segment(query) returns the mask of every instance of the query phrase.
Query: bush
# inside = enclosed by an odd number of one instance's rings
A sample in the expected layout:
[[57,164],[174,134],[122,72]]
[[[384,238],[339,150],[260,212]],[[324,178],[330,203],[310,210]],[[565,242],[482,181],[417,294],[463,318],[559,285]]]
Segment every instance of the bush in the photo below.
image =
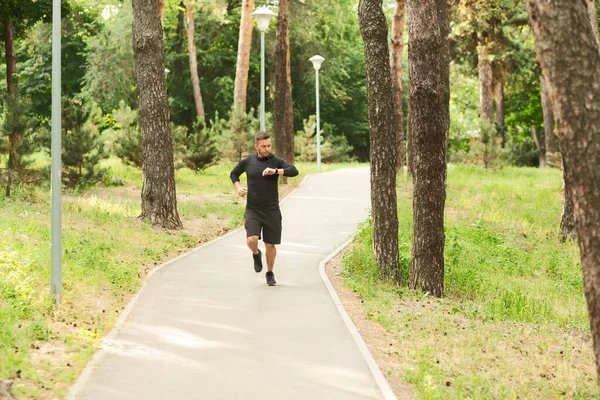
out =
[[180,126],[178,127],[173,125],[171,130],[173,135],[175,146],[175,168],[179,168],[186,167],[196,171],[204,169],[213,164],[217,156],[217,152],[214,141],[209,132],[205,127],[203,119],[198,118],[191,130]]
[[[230,110],[228,119],[219,119],[218,112],[215,117],[215,121],[211,121],[210,137],[217,137],[216,146],[220,156],[230,161],[240,161],[244,156],[255,152],[255,136],[260,130],[260,121],[259,116],[254,115],[255,110],[251,109],[248,113],[238,110]],[[266,114],[265,117],[267,124],[270,120],[270,114]],[[270,124],[266,128],[266,132],[272,132]]]
[[[353,161],[353,157],[350,155],[354,148],[348,144],[347,139],[343,136],[335,136],[333,133],[333,127],[326,123],[321,131],[323,137],[321,141],[321,160],[324,162],[346,162]],[[295,140],[295,159],[304,162],[312,162],[316,161],[317,157],[316,119],[314,115],[311,115],[308,120],[303,120],[303,130],[296,133]]]

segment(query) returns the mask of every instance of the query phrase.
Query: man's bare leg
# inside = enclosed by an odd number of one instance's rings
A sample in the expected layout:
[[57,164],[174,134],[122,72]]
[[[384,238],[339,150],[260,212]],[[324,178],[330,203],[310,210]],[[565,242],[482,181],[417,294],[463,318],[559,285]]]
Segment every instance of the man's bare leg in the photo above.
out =
[[266,251],[266,259],[269,273],[270,272],[272,272],[274,267],[274,264],[277,252],[275,245],[267,243],[265,243]]
[[256,255],[259,253],[258,244],[258,236],[251,236],[247,237],[247,245],[254,255]]

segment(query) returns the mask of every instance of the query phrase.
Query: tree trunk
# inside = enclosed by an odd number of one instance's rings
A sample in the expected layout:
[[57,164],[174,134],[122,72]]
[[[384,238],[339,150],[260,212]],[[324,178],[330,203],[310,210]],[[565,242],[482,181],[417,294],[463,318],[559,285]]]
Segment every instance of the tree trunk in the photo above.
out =
[[592,27],[597,44],[600,48],[600,39],[598,29],[598,18],[596,10],[595,1],[596,0],[586,0],[588,13],[590,22]]
[[[16,61],[14,41],[14,31],[11,17],[6,17],[3,22],[4,27],[5,57],[6,61],[7,87],[7,99],[6,106],[14,111],[18,105],[18,90],[16,76]],[[9,154],[8,163],[8,178],[5,192],[6,196],[10,198],[12,181],[12,172],[15,167],[17,159],[17,146],[21,139],[21,133],[15,128],[9,135],[9,146],[8,150]]]
[[504,94],[505,69],[504,65],[498,64],[493,66],[493,91],[495,106],[495,121],[496,131],[502,140],[502,147],[505,147],[505,117]]
[[[541,101],[543,114],[545,141],[545,148],[546,154],[551,153],[555,153],[558,151],[557,140],[554,129],[555,125],[554,119],[554,115],[552,110],[551,97],[548,92],[549,88],[542,74],[540,79],[541,91]],[[550,161],[547,158],[546,156],[546,161]]]
[[[406,127],[407,131],[406,138],[407,142],[406,147],[407,153],[406,157],[407,161],[407,173],[410,178],[414,177],[413,149],[413,145],[411,120],[411,116],[410,95],[408,98],[407,122]],[[409,76],[409,83],[410,81],[410,74]]]
[[238,108],[245,112],[246,110],[247,87],[248,83],[248,75],[253,27],[251,14],[254,8],[254,0],[243,0],[241,11],[241,18],[239,34],[238,47],[234,94],[234,109]]
[[545,150],[538,138],[536,129],[533,125],[530,128],[530,133],[538,151],[540,168],[544,168],[545,166]]
[[489,59],[487,44],[484,40],[481,41],[477,47],[480,88],[480,119],[492,125],[494,120],[493,115],[493,101],[492,78],[492,68]]
[[388,28],[381,0],[360,0],[358,11],[360,29],[363,38],[366,67],[368,109],[370,138],[370,170],[373,242],[375,259],[384,276],[398,282],[401,280],[398,255],[398,229],[396,179],[396,129],[392,88],[392,80],[388,44]]
[[[550,2],[543,0],[528,0],[527,4],[534,35],[537,55],[544,77],[549,85],[566,176],[567,188],[573,199],[575,226],[579,244],[584,280],[584,289],[588,307],[598,378],[600,379],[600,173],[600,88],[600,56],[596,34],[591,27],[585,3],[568,0],[557,0]],[[565,60],[578,68],[565,68]]]
[[577,236],[575,228],[574,211],[573,201],[570,188],[568,183],[567,172],[564,162],[562,164],[563,192],[563,206],[559,234],[560,241],[575,240]]
[[290,25],[289,16],[289,0],[280,0],[277,24],[275,59],[275,94],[273,112],[273,122],[275,145],[278,155],[292,164],[294,160],[294,136],[292,96],[289,39],[289,29]]
[[396,119],[396,135],[397,157],[397,169],[402,170],[405,162],[404,139],[403,91],[403,66],[402,62],[403,52],[403,29],[404,25],[406,0],[396,0],[392,28],[392,56],[391,64],[394,101],[394,111]]
[[444,209],[446,193],[446,162],[445,158],[449,123],[449,58],[447,36],[449,25],[447,3],[443,0],[408,0],[409,25],[410,113],[414,154],[413,231],[412,258],[410,276],[410,287],[428,292],[433,296],[442,297],[444,284]]
[[152,225],[170,229],[183,228],[178,214],[174,174],[173,153],[173,142],[169,125],[169,111],[165,78],[165,62],[163,38],[159,12],[159,4],[154,0],[133,0],[134,17],[132,27],[132,34],[136,72],[136,78],[139,95],[139,118],[142,135],[143,178],[141,219],[150,221]]
[[194,35],[195,35],[193,9],[193,4],[189,1],[186,6],[187,22],[187,30],[188,48],[190,69],[192,81],[195,104],[196,108],[197,116],[203,119],[205,118],[205,113],[200,88],[197,63],[196,47]]

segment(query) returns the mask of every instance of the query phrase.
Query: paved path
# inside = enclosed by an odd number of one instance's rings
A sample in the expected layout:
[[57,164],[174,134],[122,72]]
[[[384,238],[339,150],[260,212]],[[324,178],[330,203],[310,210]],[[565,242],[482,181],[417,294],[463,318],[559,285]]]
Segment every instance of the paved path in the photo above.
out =
[[245,244],[245,230],[239,230],[181,257],[159,269],[136,298],[75,385],[69,397],[77,399],[225,399],[229,400],[304,399],[382,399],[387,388],[380,388],[358,346],[339,312],[319,273],[319,262],[347,240],[367,216],[369,204],[369,173],[367,169],[348,169],[310,176],[282,203],[284,231],[275,266],[276,287],[267,287],[263,273],[254,273],[251,255]]

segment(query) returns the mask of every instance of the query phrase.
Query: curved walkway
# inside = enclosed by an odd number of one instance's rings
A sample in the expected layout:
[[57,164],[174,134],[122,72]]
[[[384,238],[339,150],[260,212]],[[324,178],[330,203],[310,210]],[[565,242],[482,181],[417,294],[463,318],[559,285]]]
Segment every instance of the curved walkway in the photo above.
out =
[[74,399],[251,399],[393,399],[393,394],[353,326],[347,327],[348,319],[338,301],[334,301],[319,273],[319,263],[348,240],[357,229],[357,224],[368,216],[369,201],[369,169],[348,169],[309,176],[281,205],[283,216],[283,243],[279,246],[275,269],[277,287],[267,287],[263,273],[254,273],[251,255],[245,244],[245,233],[243,228],[205,245],[158,268],[138,296],[134,298],[89,365],[75,384],[69,396]]

